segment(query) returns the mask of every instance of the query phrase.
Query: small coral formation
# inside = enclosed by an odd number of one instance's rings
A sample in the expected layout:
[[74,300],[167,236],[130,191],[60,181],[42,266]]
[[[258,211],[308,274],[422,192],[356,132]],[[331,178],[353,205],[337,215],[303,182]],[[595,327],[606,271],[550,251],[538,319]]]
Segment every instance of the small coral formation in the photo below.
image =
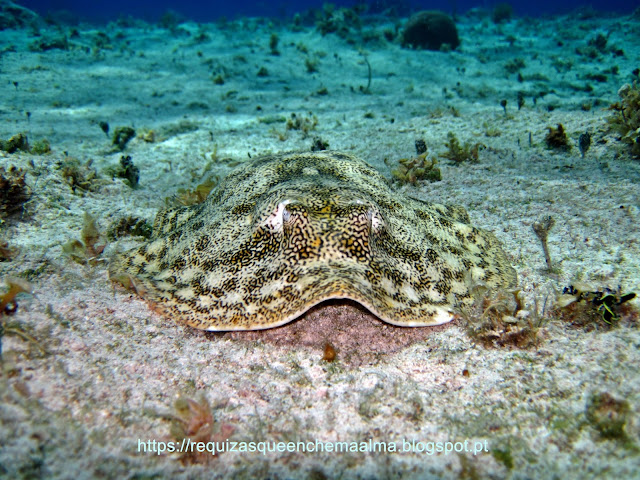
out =
[[102,235],[100,233],[95,220],[92,216],[85,212],[84,216],[83,227],[81,233],[82,240],[73,239],[66,243],[62,247],[63,253],[76,262],[82,264],[96,265],[101,260],[100,257],[106,246],[106,242],[101,242]]
[[31,192],[25,181],[26,171],[12,166],[6,171],[4,167],[0,167],[0,221],[7,218],[22,212],[24,204],[30,199]]
[[569,143],[568,138],[563,125],[559,123],[556,128],[548,127],[548,133],[545,138],[545,144],[550,148],[559,150],[568,151],[572,148]]
[[179,189],[177,194],[172,197],[166,198],[165,203],[169,206],[188,206],[203,203],[213,188],[217,186],[219,182],[219,177],[215,176],[207,179],[202,183],[198,185],[193,189]]
[[43,139],[35,142],[30,149],[31,153],[38,155],[43,155],[51,153],[51,148],[50,143],[47,139]]
[[7,153],[11,154],[22,151],[39,155],[50,153],[51,149],[49,141],[45,139],[37,141],[31,147],[29,144],[27,135],[23,133],[15,134],[7,140],[0,140],[0,150],[6,151]]
[[575,328],[581,328],[588,331],[599,329],[609,330],[618,326],[623,323],[628,325],[637,324],[638,314],[637,310],[628,302],[637,296],[634,292],[623,294],[619,286],[617,290],[606,288],[598,289],[582,283],[577,282],[563,289],[563,294],[556,299],[554,311],[555,316],[568,325]]
[[440,157],[449,159],[458,164],[462,163],[466,161],[475,162],[479,162],[479,152],[486,147],[483,144],[479,143],[472,144],[468,143],[461,145],[459,140],[452,132],[448,132],[447,136],[448,140],[446,145],[448,149],[445,153],[439,155]]
[[[213,411],[206,398],[202,396],[199,402],[191,399],[181,397],[174,403],[175,414],[171,416],[172,422],[170,434],[175,441],[188,447],[181,454],[181,460],[183,464],[207,464],[216,459],[216,453],[213,447],[214,442],[223,442],[229,438],[234,431],[234,427],[228,424],[216,424],[213,415]],[[203,445],[205,449],[196,448],[196,444]]]
[[392,169],[391,173],[393,178],[403,184],[409,183],[414,185],[419,181],[426,180],[431,182],[440,181],[442,178],[441,172],[437,166],[437,158],[428,159],[428,151],[425,141],[420,139],[415,141],[417,156],[409,159],[405,158],[398,160],[398,168]]
[[131,139],[135,137],[136,133],[132,127],[125,126],[123,127],[117,127],[114,131],[112,139],[112,144],[115,146],[121,151],[125,149],[127,144]]
[[29,146],[27,136],[23,133],[19,133],[11,137],[6,141],[0,140],[0,150],[4,150],[8,153],[12,154],[18,151],[29,152]]
[[327,150],[329,147],[329,142],[326,140],[324,140],[320,137],[314,137],[312,145],[310,150],[314,152],[316,151],[320,151]]
[[309,116],[299,115],[295,113],[291,113],[290,117],[286,123],[286,130],[297,130],[302,132],[305,137],[307,136],[310,131],[315,129],[318,123],[318,118],[313,114],[309,113]]
[[71,157],[66,157],[57,163],[57,168],[65,182],[69,185],[73,192],[76,193],[78,189],[83,192],[88,191],[95,191],[100,184],[97,172],[92,166],[93,160],[88,160],[85,164],[81,164],[78,159]]
[[627,439],[626,426],[630,418],[630,404],[625,400],[621,400],[617,399],[607,392],[604,392],[591,395],[587,402],[585,414],[587,419],[592,426],[596,428],[602,438],[625,440]]
[[133,163],[131,156],[127,155],[127,156],[122,155],[120,159],[120,164],[119,168],[116,172],[117,176],[121,178],[125,179],[126,183],[132,188],[136,188],[138,186],[139,178],[139,169]]
[[323,36],[329,33],[334,33],[345,40],[349,37],[352,30],[359,30],[361,27],[361,22],[357,8],[342,8],[336,9],[334,5],[329,3],[325,3],[319,18],[316,23],[317,28]]
[[138,236],[149,239],[152,233],[152,226],[145,220],[130,216],[114,221],[107,231],[107,238],[112,241],[113,241],[126,236]]
[[482,286],[478,286],[476,296],[477,300],[472,308],[465,310],[462,314],[467,332],[469,337],[487,347],[508,347],[527,348],[539,344],[540,321],[537,317],[538,313],[536,305],[533,313],[524,309],[522,297],[519,291],[501,291],[492,296],[484,295]]
[[620,140],[629,146],[632,155],[637,158],[640,158],[640,89],[635,81],[633,85],[627,84],[623,85],[618,91],[620,101],[613,104],[608,108],[616,112],[609,120],[610,128],[621,136]]
[[436,11],[422,11],[413,15],[408,21],[402,34],[402,45],[406,47],[434,50],[439,50],[456,49],[460,43],[456,26],[451,17],[442,12]]
[[148,143],[154,143],[156,140],[156,134],[154,130],[150,129],[146,129],[144,130],[138,134],[138,138]]

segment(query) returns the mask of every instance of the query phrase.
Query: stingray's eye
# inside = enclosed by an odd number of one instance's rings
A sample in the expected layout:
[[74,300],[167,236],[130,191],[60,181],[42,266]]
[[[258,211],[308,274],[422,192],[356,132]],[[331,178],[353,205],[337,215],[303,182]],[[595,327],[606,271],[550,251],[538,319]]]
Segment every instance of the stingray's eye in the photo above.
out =
[[264,224],[265,227],[275,232],[279,232],[283,231],[283,227],[284,223],[288,222],[291,216],[291,212],[287,209],[287,205],[292,202],[289,200],[285,200],[279,203],[278,203],[274,211],[268,217]]
[[382,231],[385,227],[385,222],[382,216],[377,210],[373,208],[369,208],[367,212],[367,216],[369,220],[370,224],[371,231],[377,233]]

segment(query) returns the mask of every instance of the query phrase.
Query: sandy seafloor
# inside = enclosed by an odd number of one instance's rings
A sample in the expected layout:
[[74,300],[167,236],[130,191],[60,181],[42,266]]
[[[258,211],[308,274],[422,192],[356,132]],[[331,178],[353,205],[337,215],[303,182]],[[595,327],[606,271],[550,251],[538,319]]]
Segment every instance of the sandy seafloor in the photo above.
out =
[[[255,478],[640,478],[640,330],[632,326],[586,332],[549,320],[540,332],[540,344],[532,348],[489,348],[473,342],[458,321],[438,328],[406,329],[387,326],[347,301],[317,307],[288,330],[259,333],[212,334],[181,326],[154,313],[141,298],[108,281],[107,264],[110,256],[143,240],[129,237],[109,243],[96,266],[78,264],[63,254],[62,244],[80,236],[84,212],[91,213],[105,232],[114,220],[131,215],[151,220],[179,188],[192,188],[209,175],[225,176],[234,165],[261,154],[308,149],[316,135],[333,148],[361,156],[390,179],[390,164],[415,154],[414,140],[423,137],[433,154],[443,153],[448,132],[486,146],[476,164],[441,161],[442,182],[400,186],[405,193],[427,200],[464,205],[475,225],[493,231],[504,244],[530,308],[548,302],[575,280],[640,292],[640,165],[606,128],[618,87],[631,81],[640,53],[640,22],[630,17],[581,19],[573,15],[554,19],[514,20],[498,27],[485,18],[460,17],[461,48],[451,53],[413,51],[383,40],[354,45],[332,34],[323,37],[312,27],[299,32],[258,19],[203,25],[184,23],[176,33],[151,25],[95,27],[79,25],[66,50],[30,51],[28,45],[37,39],[29,29],[0,31],[0,45],[14,47],[0,56],[0,138],[25,131],[32,143],[46,137],[51,143],[51,154],[1,153],[0,165],[25,168],[32,196],[23,213],[2,223],[2,239],[19,252],[13,259],[0,263],[0,275],[28,278],[34,294],[20,296],[18,312],[9,319],[39,340],[50,353],[46,356],[18,337],[5,335],[0,386],[0,478]],[[204,396],[212,407],[216,426],[233,441],[386,441],[486,441],[490,452],[428,455],[421,453],[226,453],[194,463],[182,462],[179,455],[138,453],[138,440],[169,440],[173,405],[180,396],[197,400]],[[108,173],[121,159],[97,124],[101,122],[155,132],[155,142],[133,139],[124,151],[140,169],[140,186],[134,189]],[[589,398],[605,392],[629,405],[624,438],[603,438],[586,413]],[[91,159],[100,179],[90,191],[72,191],[56,167],[67,155],[84,163]],[[561,273],[549,274],[531,223],[547,213],[556,219],[548,244]],[[624,50],[624,57],[605,52],[592,59],[576,52],[599,32],[609,34],[608,46]],[[573,146],[570,152],[547,150],[544,141],[548,126],[565,126]],[[317,118],[317,126],[307,135],[280,122],[292,114]],[[504,70],[506,61],[523,58],[522,82]],[[577,137],[588,130],[594,142],[583,159],[577,149]],[[70,36],[71,27],[43,27],[43,37]],[[380,19],[364,25],[364,31],[380,32],[395,25]],[[586,76],[607,71],[616,64],[620,71],[600,83]],[[338,357],[332,362],[323,361],[323,344],[334,343]],[[368,81],[363,51],[373,70],[369,95],[360,91]],[[269,53],[270,33],[278,33],[280,56]],[[526,93],[523,109],[515,107],[518,90]],[[317,61],[317,72],[307,73],[306,58]],[[101,48],[95,48],[99,31],[107,35]],[[508,99],[506,116],[499,102]],[[220,73],[224,85],[212,81]],[[268,76],[255,75],[264,66]],[[395,337],[406,339],[401,349]]]

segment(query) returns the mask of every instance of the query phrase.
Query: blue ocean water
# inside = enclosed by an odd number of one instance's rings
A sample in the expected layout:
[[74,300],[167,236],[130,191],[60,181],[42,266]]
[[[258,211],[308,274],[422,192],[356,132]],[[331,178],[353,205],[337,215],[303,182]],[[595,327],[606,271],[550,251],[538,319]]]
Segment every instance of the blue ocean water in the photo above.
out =
[[[298,12],[313,8],[321,8],[325,1],[321,0],[290,1],[244,0],[236,0],[232,2],[192,0],[141,0],[133,2],[129,0],[114,0],[107,2],[88,2],[84,0],[24,0],[16,2],[43,15],[59,11],[67,11],[79,19],[95,21],[107,21],[129,15],[149,21],[157,21],[165,11],[171,10],[197,22],[213,21],[221,17],[234,18],[240,16],[264,16],[278,18],[287,18]],[[451,13],[463,13],[472,8],[492,8],[501,1],[415,0],[368,0],[345,0],[330,2],[337,6],[366,5],[368,11],[372,13],[393,12],[400,15],[406,15],[419,10],[436,9]],[[534,2],[519,0],[510,2],[515,14],[519,16],[539,16],[560,14],[586,7],[604,12],[621,13],[630,13],[640,5],[637,1],[621,0],[566,1],[540,0]]]

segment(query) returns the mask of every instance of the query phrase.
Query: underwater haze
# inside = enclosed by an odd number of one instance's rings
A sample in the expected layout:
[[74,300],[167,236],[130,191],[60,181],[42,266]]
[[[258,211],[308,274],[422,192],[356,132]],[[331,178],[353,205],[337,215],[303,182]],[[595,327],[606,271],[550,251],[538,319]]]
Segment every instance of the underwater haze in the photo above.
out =
[[[231,19],[240,16],[264,16],[282,19],[306,10],[322,8],[324,3],[331,3],[337,6],[352,7],[356,5],[365,5],[370,13],[394,12],[401,15],[420,10],[441,10],[448,13],[463,13],[473,8],[492,9],[497,4],[505,2],[495,1],[490,2],[438,0],[433,1],[403,0],[336,1],[326,2],[321,0],[289,1],[282,0],[276,1],[257,0],[213,1],[186,0],[182,1],[158,1],[146,0],[142,1],[116,0],[105,2],[89,2],[82,0],[24,0],[18,3],[36,11],[42,15],[64,10],[81,20],[106,21],[129,15],[149,21],[157,21],[165,11],[174,11],[193,21],[200,22],[214,21],[224,16]],[[604,12],[617,13],[629,13],[638,6],[638,2],[626,0],[597,0],[586,2],[578,0],[559,2],[551,0],[531,1],[517,0],[510,3],[516,15],[540,16],[564,13],[577,9],[587,7]]]

